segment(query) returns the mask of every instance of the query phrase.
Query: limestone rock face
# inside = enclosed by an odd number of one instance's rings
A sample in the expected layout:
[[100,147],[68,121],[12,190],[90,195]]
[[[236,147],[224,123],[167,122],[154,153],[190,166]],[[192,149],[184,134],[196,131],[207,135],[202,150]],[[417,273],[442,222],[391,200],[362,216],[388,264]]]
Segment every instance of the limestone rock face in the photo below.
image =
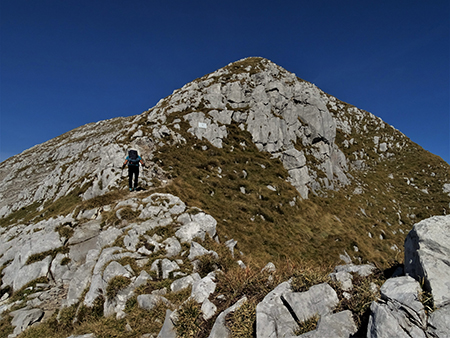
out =
[[297,292],[285,293],[282,297],[283,303],[287,305],[289,309],[294,313],[298,321],[305,321],[317,314],[321,316],[331,313],[332,311],[337,305],[339,301],[336,293],[326,282],[312,287],[306,292]]
[[[222,139],[228,135],[227,126],[234,122],[239,123],[241,128],[249,132],[258,149],[268,152],[281,159],[290,175],[290,181],[298,190],[302,197],[307,198],[310,184],[314,180],[306,164],[305,153],[294,148],[297,142],[307,146],[312,146],[312,154],[322,163],[320,168],[328,178],[323,182],[328,188],[332,188],[335,182],[339,184],[345,184],[349,181],[345,174],[347,164],[343,155],[335,144],[336,130],[336,122],[327,107],[327,100],[322,92],[315,86],[299,79],[268,60],[261,59],[259,73],[241,72],[225,83],[222,78],[229,77],[230,69],[221,69],[174,92],[168,103],[172,107],[171,112],[186,110],[188,99],[193,112],[183,116],[190,126],[188,131],[200,139],[206,138],[212,145],[222,148]],[[206,106],[207,113],[201,111],[201,104]]]
[[335,338],[351,337],[358,330],[353,320],[351,311],[347,310],[336,313],[325,315],[321,317],[317,325],[317,329],[296,337],[307,338],[337,337]]
[[339,301],[336,292],[326,283],[319,284],[311,287],[308,291],[302,292],[292,292],[290,282],[284,282],[279,285],[262,300],[256,307],[256,336],[261,338],[266,337],[274,338],[289,337],[295,337],[294,332],[298,324],[319,315],[320,319],[316,330],[306,333],[301,337],[348,337],[357,331],[356,326],[349,311],[345,311],[333,314],[333,310],[337,307]]
[[415,337],[425,337],[426,319],[426,315],[423,305],[419,300],[420,284],[409,276],[388,279],[381,289],[381,303],[374,302],[371,306],[371,316],[368,331],[368,337],[390,337],[394,336]]
[[433,294],[434,305],[439,308],[450,304],[450,267],[449,263],[450,251],[450,216],[437,216],[422,221],[416,224],[408,235],[405,242],[405,273],[418,280],[424,279],[424,287]]
[[12,324],[15,328],[13,333],[8,336],[8,338],[13,338],[19,335],[23,331],[34,323],[39,322],[44,315],[44,311],[37,309],[23,309],[15,311],[11,314],[13,317]]
[[[188,132],[200,139],[206,139],[215,147],[221,148],[223,140],[228,134],[228,126],[232,123],[237,123],[252,135],[253,141],[261,151],[266,151],[281,159],[290,173],[290,181],[306,199],[319,170],[325,172],[326,180],[322,179],[320,184],[328,188],[348,183],[346,158],[335,144],[337,122],[328,109],[328,97],[315,86],[300,79],[268,60],[258,58],[260,65],[253,67],[259,72],[248,71],[233,75],[232,70],[223,68],[199,80],[186,85],[148,111],[139,116],[112,119],[86,125],[30,149],[0,165],[0,217],[37,202],[42,203],[82,191],[83,198],[88,199],[101,195],[120,186],[123,173],[120,168],[130,148],[136,148],[149,165],[154,151],[168,139],[180,143],[186,141],[179,132],[180,124],[166,125],[168,116],[185,112],[181,120],[189,124]],[[296,142],[311,147],[311,154],[321,163],[319,168],[311,168],[305,161],[305,151],[294,151]],[[141,182],[149,184],[154,173],[143,171],[140,176]],[[145,119],[154,126],[146,132],[141,126]]]
[[[143,198],[138,197],[117,202],[96,212],[97,218],[87,220],[84,216],[90,212],[81,212],[77,217],[71,216],[57,218],[22,227],[18,226],[2,234],[0,264],[5,266],[2,272],[2,288],[19,289],[40,277],[46,277],[55,285],[54,289],[60,288],[65,291],[59,295],[59,304],[65,307],[81,302],[91,308],[99,297],[104,299],[104,316],[116,315],[119,319],[126,315],[124,311],[127,301],[134,295],[134,290],[153,278],[144,270],[136,272],[129,264],[122,263],[133,261],[142,267],[147,264],[155,267],[156,277],[161,273],[160,279],[187,275],[180,266],[185,261],[192,265],[190,258],[203,254],[198,250],[199,244],[193,245],[192,253],[187,252],[181,260],[181,245],[175,236],[162,237],[153,232],[155,228],[175,228],[183,218],[190,224],[196,224],[202,232],[202,238],[215,236],[217,222],[209,215],[196,208],[195,216],[185,212],[187,207],[179,198],[172,195],[155,193]],[[173,285],[174,290],[179,290],[193,285],[193,297],[204,302],[215,287],[212,275],[201,280],[197,273],[184,279],[176,280]],[[135,208],[137,216],[135,222],[120,228],[113,226],[103,227],[100,221],[104,213],[115,214],[124,207]],[[164,299],[159,296],[142,295],[138,300],[141,307],[147,308]],[[111,297],[107,291],[117,276],[129,281],[126,286],[118,289]],[[40,307],[42,301],[36,298],[28,305]],[[159,258],[149,262],[154,252],[160,252]],[[135,250],[147,246],[154,250]],[[170,234],[172,230],[163,230],[162,233]],[[193,239],[188,236],[187,240]]]
[[[449,268],[448,264],[450,256],[449,244],[450,216],[436,216],[424,220],[416,224],[407,236],[405,243],[405,270],[406,276],[402,276],[388,279],[380,289],[381,299],[377,302],[372,303],[367,337],[415,337],[419,338],[426,337],[447,337],[449,330],[450,311],[449,294]],[[421,300],[423,290],[419,281],[423,283],[424,291],[428,291],[433,299],[436,310],[427,316]]]

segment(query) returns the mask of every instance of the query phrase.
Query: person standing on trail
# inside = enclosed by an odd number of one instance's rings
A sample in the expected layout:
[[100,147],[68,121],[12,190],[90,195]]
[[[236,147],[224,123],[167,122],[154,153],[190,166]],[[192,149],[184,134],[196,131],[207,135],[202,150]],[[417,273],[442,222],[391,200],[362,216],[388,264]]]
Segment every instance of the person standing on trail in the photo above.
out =
[[[123,163],[122,170],[124,169],[127,164],[128,166],[129,190],[130,191],[137,191],[139,172],[139,164],[140,162],[145,169],[145,164],[142,159],[138,154],[139,153],[135,150],[129,150],[128,155],[126,158],[125,162]],[[134,187],[133,184],[133,175],[134,177]]]

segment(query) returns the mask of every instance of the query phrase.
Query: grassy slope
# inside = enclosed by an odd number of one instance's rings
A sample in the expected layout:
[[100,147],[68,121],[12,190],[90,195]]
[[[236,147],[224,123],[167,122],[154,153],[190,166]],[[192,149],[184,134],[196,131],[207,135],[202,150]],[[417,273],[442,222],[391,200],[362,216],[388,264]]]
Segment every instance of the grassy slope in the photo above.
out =
[[[223,150],[216,148],[185,133],[187,144],[179,147],[165,146],[154,157],[172,176],[174,183],[165,190],[179,196],[190,205],[199,207],[212,215],[218,222],[219,233],[225,238],[235,238],[244,253],[265,261],[282,259],[306,260],[314,264],[336,264],[344,250],[365,262],[369,261],[385,267],[397,260],[402,261],[402,254],[390,249],[394,245],[402,249],[405,236],[415,221],[437,214],[442,214],[449,203],[449,198],[441,192],[442,182],[448,180],[449,168],[443,161],[410,142],[405,151],[396,154],[395,158],[382,160],[379,164],[371,163],[371,169],[352,172],[354,183],[337,191],[328,193],[328,197],[311,196],[310,200],[300,200],[297,191],[285,181],[288,176],[280,161],[271,158],[269,154],[260,152],[254,146],[248,133],[233,125],[228,128],[229,136],[224,142]],[[416,178],[416,184],[428,185],[429,195],[406,184],[403,176]],[[357,181],[364,187],[362,194],[353,195]],[[422,168],[435,172],[435,176],[422,172]],[[416,214],[416,219],[407,218],[405,214]],[[277,188],[275,192],[268,189],[267,184]],[[389,178],[390,173],[394,175],[394,179]],[[360,249],[354,253],[354,246]],[[245,194],[241,192],[243,186]]]

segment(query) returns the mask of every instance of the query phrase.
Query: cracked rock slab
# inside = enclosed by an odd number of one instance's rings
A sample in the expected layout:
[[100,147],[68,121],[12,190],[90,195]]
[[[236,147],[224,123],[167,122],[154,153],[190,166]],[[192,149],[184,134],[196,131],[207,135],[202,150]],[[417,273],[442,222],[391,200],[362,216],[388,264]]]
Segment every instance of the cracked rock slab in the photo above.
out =
[[415,225],[408,235],[405,241],[405,273],[417,280],[424,279],[424,288],[432,293],[434,301],[434,305],[439,308],[450,304],[450,266],[449,262],[450,252],[450,215],[445,216],[436,216],[423,220]]

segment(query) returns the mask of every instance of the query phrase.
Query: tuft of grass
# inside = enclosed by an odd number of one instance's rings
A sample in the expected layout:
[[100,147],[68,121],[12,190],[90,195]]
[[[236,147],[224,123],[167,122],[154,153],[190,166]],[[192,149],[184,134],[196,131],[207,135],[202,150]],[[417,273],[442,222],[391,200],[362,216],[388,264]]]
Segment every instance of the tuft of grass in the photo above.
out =
[[60,263],[62,266],[70,264],[71,260],[69,257],[64,257],[61,261],[61,263]]
[[55,230],[59,233],[60,237],[64,237],[67,240],[71,238],[73,236],[74,232],[73,228],[72,227],[72,223],[68,222],[64,224],[56,227]]
[[122,276],[114,276],[110,281],[107,286],[106,291],[106,295],[109,299],[113,299],[120,291],[127,287],[131,284],[131,280],[129,278]]
[[323,283],[327,283],[331,281],[330,277],[328,275],[328,269],[309,268],[305,268],[297,271],[293,274],[291,285],[293,292],[305,292],[311,287],[318,284]]
[[82,303],[78,308],[76,315],[76,319],[73,320],[79,325],[85,322],[89,322],[99,320],[103,317],[104,311],[104,304],[105,300],[103,296],[99,294],[94,300],[92,307],[88,307]]
[[[145,334],[151,334],[156,337],[161,329],[164,320],[166,307],[163,303],[158,304],[154,309],[150,311],[141,309],[136,304],[132,305],[132,309],[128,312],[126,318],[118,320],[113,316],[107,317],[103,317],[103,299],[99,299],[92,309],[75,305],[72,307],[61,310],[59,316],[55,313],[50,319],[37,326],[28,329],[22,333],[20,337],[31,338],[65,338],[71,335],[77,336],[89,333],[93,333],[98,338],[138,338]],[[131,327],[131,332],[127,328],[127,324]],[[1,326],[3,321],[0,321]]]
[[240,299],[245,296],[255,302],[261,301],[265,296],[268,293],[281,282],[287,278],[280,273],[272,274],[261,271],[261,268],[249,262],[245,269],[240,268],[236,263],[233,267],[222,273],[216,273],[216,279],[217,285],[214,295],[226,295],[226,301],[216,301],[218,308],[223,310],[229,307]]
[[136,221],[139,215],[140,215],[140,211],[138,210],[134,210],[130,207],[128,206],[126,206],[118,210],[119,215],[121,220],[125,220],[129,222],[131,222]]
[[72,331],[74,327],[74,323],[77,311],[77,305],[72,305],[72,306],[61,309],[57,318],[54,318],[54,324],[58,324],[56,326],[60,332],[68,332]]
[[200,332],[202,328],[204,321],[202,316],[201,307],[194,299],[190,299],[183,303],[177,312],[178,319],[174,325],[177,333],[177,337],[184,338],[196,337]]
[[10,318],[7,318],[10,316],[3,315],[0,319],[0,331],[4,336],[2,337],[8,337],[9,334],[13,333],[14,329],[10,322]]
[[65,246],[63,246],[58,248],[39,253],[33,254],[29,256],[25,264],[28,265],[33,263],[36,262],[42,261],[42,260],[46,258],[44,257],[51,256],[53,260],[59,252],[65,254],[69,253],[69,248]]
[[246,301],[238,308],[235,311],[228,314],[225,319],[226,325],[230,331],[232,337],[239,338],[250,338],[254,337],[255,333],[256,317],[256,307],[257,303],[253,301]]
[[305,333],[315,330],[317,327],[318,322],[320,318],[321,317],[317,314],[312,317],[304,321],[299,322],[297,328],[295,328],[293,332],[295,336],[299,336]]
[[[340,286],[333,282],[329,284],[334,288],[338,295],[339,303],[334,312],[349,310],[353,313],[353,318],[358,329],[356,336],[364,335],[367,329],[370,313],[370,307],[371,303],[380,297],[379,288],[384,282],[385,278],[380,271],[377,271],[373,274],[366,277],[362,277],[357,274],[353,274],[353,280],[352,278],[353,287],[351,291],[349,291],[350,297],[349,299],[343,296],[343,292],[340,287]],[[378,286],[378,289],[375,293],[372,289],[372,282]]]
[[420,283],[421,288],[422,290],[419,294],[419,298],[420,302],[424,305],[425,310],[428,315],[432,313],[436,308],[434,304],[434,299],[432,294],[430,290],[429,290],[425,287],[426,283],[425,282],[425,278],[421,278]]

